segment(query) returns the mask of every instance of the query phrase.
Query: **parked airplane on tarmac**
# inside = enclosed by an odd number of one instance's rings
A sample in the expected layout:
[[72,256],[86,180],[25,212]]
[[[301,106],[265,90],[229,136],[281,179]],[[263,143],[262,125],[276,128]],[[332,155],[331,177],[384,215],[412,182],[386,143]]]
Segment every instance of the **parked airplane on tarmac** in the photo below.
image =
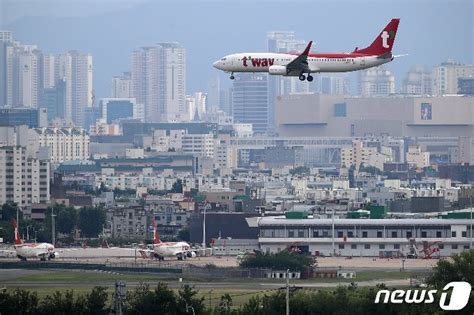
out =
[[54,245],[49,243],[25,243],[21,238],[18,229],[18,225],[16,220],[12,220],[12,225],[14,229],[15,240],[14,247],[16,252],[16,256],[25,262],[29,258],[39,258],[43,261],[53,259],[58,257],[59,255],[55,250]]
[[392,50],[400,19],[393,18],[375,39],[371,45],[362,49],[356,47],[353,52],[339,53],[310,53],[312,41],[309,42],[306,48],[301,54],[289,53],[240,53],[228,55],[215,62],[214,67],[225,72],[231,73],[230,79],[234,79],[234,73],[239,72],[267,72],[271,75],[298,76],[301,81],[307,80],[312,81],[311,73],[328,72],[346,72],[360,70],[378,66],[390,62],[396,57],[401,57],[392,55]]
[[177,257],[178,260],[182,260],[188,257],[193,258],[197,256],[196,252],[201,250],[199,249],[194,249],[186,242],[162,242],[159,237],[156,226],[156,222],[153,220],[153,232],[154,240],[152,249],[143,249],[139,250],[139,252],[143,258],[156,258],[159,260],[164,260],[165,257]]

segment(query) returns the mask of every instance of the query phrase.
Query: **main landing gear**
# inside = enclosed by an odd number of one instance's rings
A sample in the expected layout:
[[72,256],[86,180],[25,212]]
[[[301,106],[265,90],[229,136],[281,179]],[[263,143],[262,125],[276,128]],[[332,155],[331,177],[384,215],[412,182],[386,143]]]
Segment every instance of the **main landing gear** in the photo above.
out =
[[300,73],[299,79],[302,81],[304,81],[306,78],[308,81],[309,82],[313,81],[313,78],[309,73],[307,77],[302,73],[301,75]]

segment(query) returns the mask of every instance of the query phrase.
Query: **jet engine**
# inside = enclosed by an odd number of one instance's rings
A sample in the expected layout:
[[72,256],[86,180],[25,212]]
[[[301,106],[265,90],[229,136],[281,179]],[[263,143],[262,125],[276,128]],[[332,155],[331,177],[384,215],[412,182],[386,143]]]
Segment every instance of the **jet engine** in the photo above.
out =
[[52,252],[51,254],[50,252],[48,259],[54,259],[59,257],[59,253],[57,252]]
[[187,255],[189,258],[195,258],[196,256],[196,252],[190,251],[192,252],[188,252]]
[[270,66],[268,71],[270,75],[287,75],[287,70],[286,66],[278,65],[274,65]]

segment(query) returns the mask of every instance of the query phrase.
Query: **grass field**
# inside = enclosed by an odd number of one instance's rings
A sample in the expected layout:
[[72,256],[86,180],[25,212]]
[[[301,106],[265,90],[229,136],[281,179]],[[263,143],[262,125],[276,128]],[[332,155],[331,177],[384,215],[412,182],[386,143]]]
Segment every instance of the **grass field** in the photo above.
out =
[[100,285],[101,282],[113,282],[117,280],[130,281],[141,281],[145,282],[150,281],[158,281],[164,278],[159,278],[158,276],[147,274],[112,274],[99,272],[69,271],[53,271],[55,272],[50,272],[31,275],[21,276],[10,282],[20,281],[21,282],[92,282],[90,283]]
[[[15,288],[15,282],[22,283],[32,284],[32,287],[23,286],[24,289],[37,292],[39,298],[42,299],[56,291],[64,291],[69,289],[73,289],[75,295],[82,295],[88,293],[95,286],[109,286],[108,290],[110,302],[114,288],[110,287],[117,280],[136,283],[138,282],[149,283],[151,290],[159,282],[174,282],[178,281],[178,275],[165,277],[163,275],[122,273],[117,275],[100,272],[85,271],[48,271],[30,275],[19,276],[18,278],[3,282],[1,285],[7,287],[9,291]],[[251,297],[257,295],[263,296],[265,293],[269,294],[279,289],[276,286],[274,289],[262,290],[257,289],[235,288],[199,289],[198,295],[204,297],[206,306],[210,305],[213,307],[219,305],[221,296],[227,293],[231,295],[234,307],[238,307],[247,301]],[[291,280],[291,285],[298,286],[299,284],[322,283],[340,283],[345,286],[351,282],[371,281],[384,282],[384,280],[393,280],[408,279],[414,273],[389,271],[365,271],[363,272],[358,272],[356,279],[317,278],[297,280]],[[251,283],[280,283],[283,288],[285,279],[234,279],[200,280],[183,278],[184,283],[191,282],[198,283],[202,281],[213,283],[217,283],[222,282],[240,284]],[[48,286],[48,283],[55,283],[54,287]],[[73,287],[67,285],[75,283]],[[134,289],[128,286],[129,291]],[[176,293],[178,289],[173,289]]]
[[[100,272],[82,271],[53,271],[51,272],[21,276],[7,282],[13,283],[17,281],[20,282],[89,282],[99,284],[104,281],[109,282],[114,282],[114,280],[152,282],[177,280],[180,276],[170,276],[147,274],[130,273],[112,274]],[[357,272],[356,279],[327,278],[317,278],[297,280],[292,280],[292,282],[299,283],[306,283],[345,282],[379,280],[408,279],[414,273],[408,272],[384,271],[365,271]],[[261,282],[274,282],[276,283],[284,281],[281,279],[219,279],[212,279],[213,282],[233,282],[238,283]],[[202,279],[186,278],[187,281],[199,282],[204,281],[209,281],[209,279]]]

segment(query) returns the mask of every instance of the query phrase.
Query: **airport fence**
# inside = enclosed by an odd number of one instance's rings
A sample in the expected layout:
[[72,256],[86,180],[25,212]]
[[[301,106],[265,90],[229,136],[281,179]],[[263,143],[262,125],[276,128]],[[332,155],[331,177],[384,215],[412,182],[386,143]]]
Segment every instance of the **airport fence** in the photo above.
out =
[[82,270],[120,272],[137,272],[163,274],[173,274],[188,278],[220,279],[229,278],[265,278],[270,269],[243,268],[235,267],[215,267],[214,265],[202,266],[184,266],[176,267],[169,263],[157,265],[153,263],[142,262],[136,263],[110,263],[104,264],[81,262],[82,263],[72,262],[13,262],[0,262],[0,269],[47,269],[70,270]]

